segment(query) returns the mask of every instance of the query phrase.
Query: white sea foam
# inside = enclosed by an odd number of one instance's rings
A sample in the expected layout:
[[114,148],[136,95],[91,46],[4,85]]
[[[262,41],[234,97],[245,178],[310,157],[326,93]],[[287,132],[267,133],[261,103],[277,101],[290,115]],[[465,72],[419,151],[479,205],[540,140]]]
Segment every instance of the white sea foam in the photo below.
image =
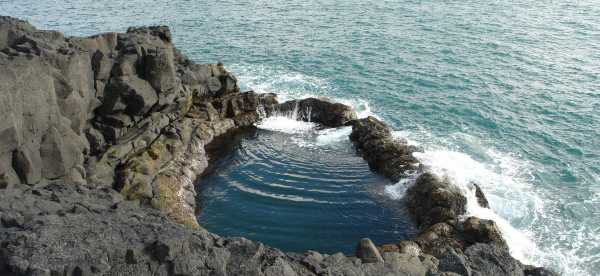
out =
[[316,127],[315,123],[301,121],[285,116],[274,116],[265,118],[260,122],[257,125],[258,128],[267,130],[274,131],[282,132],[290,134],[305,133],[312,130]]
[[[418,159],[432,172],[437,175],[449,178],[451,182],[458,186],[467,198],[467,215],[493,220],[497,223],[505,238],[513,256],[525,263],[533,263],[539,252],[536,245],[527,234],[516,229],[505,219],[490,209],[478,206],[474,188],[470,183],[477,183],[485,191],[495,186],[494,190],[499,190],[504,192],[508,189],[513,190],[524,184],[517,182],[516,170],[512,167],[519,167],[513,162],[509,170],[501,170],[500,174],[487,165],[477,161],[464,153],[453,151],[436,150],[420,153],[413,154]],[[506,216],[512,218],[525,217],[530,212],[530,208],[539,209],[543,207],[539,205],[539,201],[531,195],[508,198],[500,197],[501,194],[488,192],[491,207],[501,209]]]
[[352,130],[352,128],[348,126],[349,127],[342,127],[338,128],[326,129],[319,131],[316,140],[316,145],[330,145],[339,143],[345,141],[347,141]]
[[231,65],[230,69],[237,75],[242,90],[253,90],[258,93],[276,93],[280,102],[284,102],[288,100],[311,97],[325,96],[325,93],[330,89],[328,82],[324,79],[299,73],[263,66],[255,65],[250,66],[242,64]]

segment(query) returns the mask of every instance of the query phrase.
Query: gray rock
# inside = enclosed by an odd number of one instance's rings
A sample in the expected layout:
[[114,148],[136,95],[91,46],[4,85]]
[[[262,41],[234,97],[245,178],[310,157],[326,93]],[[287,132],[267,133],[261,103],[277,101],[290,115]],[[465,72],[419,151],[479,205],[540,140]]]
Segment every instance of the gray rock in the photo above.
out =
[[105,96],[104,102],[99,111],[103,114],[114,114],[120,112],[124,112],[130,115],[141,115],[147,113],[153,105],[157,103],[158,97],[155,90],[151,87],[149,83],[137,77],[131,77],[126,80],[115,78],[111,79],[104,92]]
[[473,275],[481,276],[486,275],[492,276],[496,275],[500,276],[501,275],[524,275],[523,267],[520,262],[511,257],[508,251],[503,248],[490,244],[478,243],[465,250],[465,256],[468,258],[470,267]]
[[486,208],[490,208],[489,202],[488,201],[483,192],[478,184],[474,183],[472,183],[475,189],[475,193],[477,200],[478,204],[482,207]]
[[366,238],[360,240],[356,248],[356,257],[362,260],[363,263],[373,263],[384,262],[384,261],[379,251],[375,246],[371,240]]
[[471,275],[471,270],[465,256],[456,253],[455,249],[449,249],[439,260],[439,264],[438,268],[440,271],[451,272],[457,273],[457,274],[466,276]]
[[441,180],[431,173],[422,173],[416,180],[413,186],[409,188],[406,195],[408,207],[419,225],[423,228],[425,228],[437,223],[457,218],[466,212],[466,199],[457,187],[447,181]]

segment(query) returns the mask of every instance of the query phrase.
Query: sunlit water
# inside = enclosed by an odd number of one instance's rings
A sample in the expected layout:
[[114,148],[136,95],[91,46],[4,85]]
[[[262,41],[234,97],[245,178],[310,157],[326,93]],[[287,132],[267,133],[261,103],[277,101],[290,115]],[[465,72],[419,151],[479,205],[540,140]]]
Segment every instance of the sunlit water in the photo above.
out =
[[[417,157],[434,172],[448,176],[468,194],[468,181],[477,180],[490,200],[492,211],[470,206],[469,213],[498,219],[515,256],[526,262],[552,267],[568,275],[596,275],[600,269],[600,150],[597,140],[600,134],[600,2],[592,0],[572,1],[349,1],[138,1],[0,1],[0,13],[24,18],[43,28],[61,30],[73,35],[86,35],[108,31],[123,31],[130,25],[164,24],[172,26],[175,42],[182,51],[198,62],[222,62],[238,76],[244,89],[279,93],[286,97],[329,96],[353,105],[365,114],[377,115],[396,129],[398,134],[427,149]],[[386,189],[389,202],[396,202],[403,194],[405,184],[391,184]],[[271,138],[267,136],[242,141],[240,145],[259,145]],[[351,166],[362,166],[359,159],[343,159]],[[299,137],[298,144],[315,142],[312,137]],[[278,155],[284,159],[295,154],[283,151]],[[378,201],[367,192],[364,200]],[[234,177],[223,167],[224,177]]]

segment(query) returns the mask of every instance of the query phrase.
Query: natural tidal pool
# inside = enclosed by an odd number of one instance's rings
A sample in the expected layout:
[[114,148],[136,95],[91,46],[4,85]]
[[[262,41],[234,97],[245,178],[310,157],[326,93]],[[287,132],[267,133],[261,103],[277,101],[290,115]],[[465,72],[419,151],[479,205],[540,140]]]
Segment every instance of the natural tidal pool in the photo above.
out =
[[326,253],[341,252],[352,255],[358,240],[367,236],[377,244],[390,243],[414,237],[414,225],[400,202],[391,200],[383,194],[388,181],[370,171],[368,165],[354,151],[348,137],[351,128],[317,130],[313,124],[294,121],[283,117],[269,119],[259,126],[226,138],[228,151],[216,153],[211,171],[198,182],[199,198],[199,222],[208,230],[223,236],[240,236],[259,241],[285,251],[300,252],[313,249]]

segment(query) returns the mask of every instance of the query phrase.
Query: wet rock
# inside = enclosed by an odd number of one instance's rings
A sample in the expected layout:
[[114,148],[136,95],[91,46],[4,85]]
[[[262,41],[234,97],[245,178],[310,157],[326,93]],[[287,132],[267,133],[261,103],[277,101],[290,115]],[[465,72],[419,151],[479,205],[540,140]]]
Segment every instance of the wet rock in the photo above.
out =
[[524,272],[525,276],[557,276],[560,274],[557,274],[557,273],[542,267],[526,266],[525,267]]
[[373,117],[366,117],[368,118],[351,121],[348,123],[352,125],[352,131],[349,137],[357,149],[369,165],[371,169],[394,181],[396,181],[414,174],[418,169],[418,160],[411,154],[419,149],[407,144],[406,141],[400,140],[392,136],[390,128],[382,122]]
[[420,233],[415,240],[420,246],[423,252],[438,257],[442,256],[450,249],[463,250],[463,242],[456,238],[456,229],[451,225],[447,223],[437,223],[428,228],[427,228]]
[[357,246],[355,255],[362,260],[363,263],[375,263],[382,262],[384,261],[379,251],[375,246],[370,239],[366,238],[360,240]]
[[259,95],[260,104],[264,109],[265,112],[267,116],[271,116],[274,111],[276,106],[278,103],[278,99],[276,94],[272,93],[265,93]]
[[458,253],[453,249],[451,248],[445,252],[439,259],[439,264],[438,268],[440,271],[456,273],[460,275],[472,275],[471,269],[467,260],[464,255]]
[[466,199],[457,187],[444,180],[442,180],[430,173],[422,173],[416,180],[414,185],[407,190],[407,202],[409,210],[421,227],[425,228],[436,223],[454,219],[466,212]]
[[462,223],[463,232],[462,232],[468,242],[475,243],[494,243],[500,247],[508,248],[504,239],[503,238],[501,233],[494,221],[490,220],[480,219],[476,217],[469,217]]
[[308,98],[306,99],[288,101],[274,106],[273,109],[277,112],[283,114],[292,114],[300,120],[319,123],[328,127],[337,127],[342,126],[349,122],[357,118],[356,112],[349,106],[340,103],[336,103],[324,98]]
[[482,207],[486,208],[490,208],[489,202],[488,201],[480,187],[480,186],[475,183],[472,183],[475,189],[475,193],[477,200],[478,204]]

